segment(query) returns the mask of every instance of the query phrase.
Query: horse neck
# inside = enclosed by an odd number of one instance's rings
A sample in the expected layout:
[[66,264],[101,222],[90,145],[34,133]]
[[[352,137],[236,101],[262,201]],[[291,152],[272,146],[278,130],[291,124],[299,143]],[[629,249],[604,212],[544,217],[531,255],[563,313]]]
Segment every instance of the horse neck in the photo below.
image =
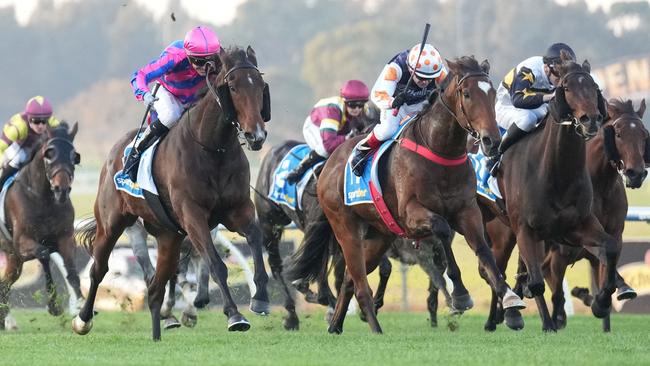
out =
[[541,156],[540,169],[540,176],[555,182],[569,184],[577,177],[584,173],[586,162],[586,145],[585,140],[576,133],[573,126],[560,125],[554,121],[552,117],[548,115],[546,121],[543,134],[543,149],[538,156]]
[[604,134],[600,133],[592,140],[588,143],[586,148],[587,152],[587,168],[591,177],[594,187],[601,187],[604,189],[611,187],[618,181],[619,177],[618,171],[615,168],[611,163],[605,151],[604,138]]
[[[422,130],[421,136],[424,140],[424,144],[429,147],[432,151],[446,157],[457,157],[466,153],[466,149],[467,131],[462,128],[451,113],[446,108],[441,100],[442,96],[439,96],[435,103],[427,113],[423,115],[420,121],[418,121],[419,126],[413,125],[413,132],[417,137],[421,133],[417,130]],[[451,109],[454,106],[456,101],[446,96],[446,102]]]
[[45,165],[43,160],[41,157],[35,156],[22,170],[16,180],[27,187],[32,193],[37,193],[44,198],[52,196],[49,182],[45,173]]
[[[236,132],[234,126],[224,121],[222,117],[223,114],[215,101],[210,101],[206,103],[200,103],[195,107],[188,111],[188,121],[187,125],[195,140],[204,147],[216,149],[224,149],[229,150],[235,146],[239,147]],[[207,94],[206,98],[212,97]]]

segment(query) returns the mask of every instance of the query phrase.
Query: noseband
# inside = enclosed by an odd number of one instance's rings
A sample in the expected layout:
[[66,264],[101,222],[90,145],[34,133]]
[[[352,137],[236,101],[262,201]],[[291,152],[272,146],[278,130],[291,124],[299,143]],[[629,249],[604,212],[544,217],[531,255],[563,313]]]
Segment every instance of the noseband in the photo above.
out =
[[439,93],[441,102],[447,111],[458,121],[460,126],[473,138],[478,141],[480,138],[479,132],[473,127],[467,115],[462,99],[462,83],[469,78],[476,77],[485,78],[492,85],[491,81],[489,78],[488,74],[481,72],[476,72],[472,73],[468,73],[458,80],[458,75],[456,75],[457,80],[456,85],[457,86],[456,95],[457,102],[462,116],[465,122],[465,126],[459,117],[451,108],[444,98],[444,89],[440,87],[438,93]]

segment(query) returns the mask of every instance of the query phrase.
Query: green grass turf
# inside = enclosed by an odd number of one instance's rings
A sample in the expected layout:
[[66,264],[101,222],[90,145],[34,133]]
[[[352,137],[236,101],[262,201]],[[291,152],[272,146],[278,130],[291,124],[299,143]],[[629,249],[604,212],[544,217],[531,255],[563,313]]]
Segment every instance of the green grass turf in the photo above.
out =
[[13,312],[21,328],[17,331],[0,333],[3,365],[191,365],[386,365],[518,365],[522,364],[567,365],[641,365],[650,363],[650,354],[647,347],[650,318],[646,316],[613,315],[611,335],[600,332],[600,321],[592,317],[578,316],[570,318],[568,328],[556,334],[542,334],[539,317],[526,317],[526,328],[518,333],[501,326],[493,334],[483,331],[484,316],[464,315],[458,320],[459,328],[454,333],[447,329],[445,319],[441,317],[439,329],[429,328],[426,313],[379,313],[385,335],[371,335],[368,325],[349,315],[342,336],[327,334],[322,312],[301,316],[301,330],[287,333],[282,327],[280,310],[268,317],[258,317],[245,312],[252,324],[251,330],[245,333],[230,333],[226,331],[226,318],[218,311],[200,312],[198,327],[163,331],[161,343],[151,341],[149,314],[144,312],[130,313],[101,313],[95,319],[94,329],[86,337],[71,333],[69,317],[52,318],[43,310],[25,310]]

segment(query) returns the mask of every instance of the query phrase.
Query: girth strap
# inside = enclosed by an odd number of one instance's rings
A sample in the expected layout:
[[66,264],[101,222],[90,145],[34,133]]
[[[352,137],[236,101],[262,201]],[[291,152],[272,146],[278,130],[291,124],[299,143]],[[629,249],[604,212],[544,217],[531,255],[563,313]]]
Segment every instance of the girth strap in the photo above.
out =
[[414,141],[407,138],[403,138],[399,140],[399,145],[404,148],[411,151],[416,153],[421,156],[437,164],[444,166],[457,166],[462,164],[467,161],[467,154],[465,153],[461,156],[457,158],[452,159],[448,159],[436,154],[427,148],[414,142]]

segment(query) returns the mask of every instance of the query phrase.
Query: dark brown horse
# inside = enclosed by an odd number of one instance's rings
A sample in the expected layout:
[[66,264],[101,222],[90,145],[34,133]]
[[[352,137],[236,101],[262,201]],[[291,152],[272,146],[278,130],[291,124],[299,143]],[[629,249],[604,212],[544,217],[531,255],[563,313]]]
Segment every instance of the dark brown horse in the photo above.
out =
[[[607,233],[616,238],[617,260],[624,242],[622,238],[628,206],[624,185],[632,189],[641,187],[647,173],[644,165],[650,162],[650,156],[643,158],[650,145],[649,135],[641,119],[646,109],[645,100],[641,102],[639,109],[635,111],[631,101],[611,100],[607,107],[609,117],[597,137],[587,143],[587,166],[594,191],[592,211]],[[582,249],[563,245],[551,245],[543,266],[546,279],[553,293],[552,299],[553,307],[552,318],[558,328],[565,328],[567,319],[564,310],[564,294],[562,284],[567,267],[576,261],[584,258],[588,259],[592,266],[595,282],[600,285],[605,270],[594,255]],[[636,294],[617,272],[616,277],[617,296],[619,300],[633,298]],[[610,330],[609,315],[603,319],[603,327],[606,332]],[[625,183],[620,175],[624,175]]]
[[[262,114],[265,87],[253,49],[249,46],[247,50],[236,48],[221,51],[219,55],[222,66],[216,78],[208,82],[211,91],[183,115],[178,124],[159,145],[154,159],[152,172],[163,204],[173,222],[186,233],[193,245],[209,265],[213,279],[219,284],[224,298],[224,312],[228,319],[228,330],[249,330],[250,324],[239,312],[229,292],[227,281],[227,268],[212,245],[210,230],[221,223],[227,228],[244,236],[251,247],[255,262],[255,280],[258,290],[251,300],[251,309],[256,312],[268,312],[268,295],[265,291],[268,278],[262,260],[261,235],[255,219],[254,207],[250,197],[250,175],[248,162],[237,136],[243,135],[250,148],[255,151],[261,148],[266,136]],[[127,226],[133,225],[137,217],[142,217],[148,232],[156,237],[158,244],[158,257],[155,275],[148,288],[149,307],[151,312],[154,340],[160,340],[160,311],[166,284],[177,268],[181,241],[184,235],[160,222],[145,201],[116,190],[112,178],[123,166],[121,153],[134,136],[135,131],[128,134],[115,145],[101,171],[100,183],[94,211],[95,219],[85,230],[84,242],[92,251],[94,263],[91,269],[91,284],[86,303],[79,314],[73,321],[73,330],[79,334],[87,334],[92,327],[93,308],[98,287],[107,270],[108,257],[117,240]],[[214,86],[220,93],[212,92]],[[233,108],[228,111],[229,101]]]
[[[445,166],[437,164],[410,150],[398,146],[392,148],[378,170],[387,206],[408,237],[419,239],[431,237],[449,238],[453,229],[465,236],[484,267],[489,270],[491,287],[503,298],[505,307],[524,307],[521,299],[510,290],[499,271],[485,241],[481,214],[476,201],[476,182],[471,163],[466,160],[459,165]],[[330,333],[342,333],[344,319],[353,291],[373,333],[382,333],[374,310],[371,291],[368,285],[366,274],[373,270],[396,237],[384,224],[372,204],[349,206],[344,205],[343,186],[345,165],[358,139],[347,141],[336,150],[325,165],[318,182],[319,200],[332,230],[342,248],[347,268],[346,275],[329,329]],[[448,159],[463,157],[466,153],[465,145],[468,132],[480,140],[483,150],[488,155],[495,154],[500,137],[495,120],[494,103],[496,94],[488,76],[489,64],[485,60],[481,65],[472,57],[462,57],[454,62],[447,61],[451,73],[443,84],[435,102],[423,110],[418,118],[405,128],[400,139],[409,139],[420,145],[420,149],[429,151]],[[311,244],[305,240],[304,246]]]
[[[586,140],[594,137],[606,115],[606,107],[598,88],[589,73],[590,67],[587,61],[580,65],[574,62],[563,51],[562,62],[557,69],[561,78],[548,114],[542,122],[543,126],[508,150],[503,157],[503,167],[498,176],[499,188],[504,198],[508,217],[501,217],[502,222],[492,220],[496,226],[508,221],[512,234],[493,231],[489,223],[487,228],[498,265],[503,269],[512,249],[503,242],[515,240],[527,269],[528,277],[527,289],[536,300],[544,331],[555,331],[556,327],[549,314],[543,295],[545,286],[541,268],[545,253],[544,240],[558,240],[585,248],[600,258],[601,262],[606,263],[607,275],[600,293],[592,306],[593,314],[601,318],[610,313],[611,297],[615,287],[614,278],[617,253],[615,239],[606,233],[592,211],[593,190],[586,164]],[[493,330],[497,322],[496,302],[493,293],[492,310],[485,326],[486,330]],[[487,222],[492,218],[485,214]],[[493,206],[493,212],[500,211]]]
[[18,174],[14,182],[8,189],[4,208],[6,227],[12,239],[6,240],[2,234],[0,241],[0,249],[7,254],[7,264],[0,279],[0,329],[4,329],[5,319],[9,312],[8,299],[11,286],[19,278],[24,261],[36,259],[42,264],[45,273],[48,296],[48,312],[53,315],[60,315],[63,311],[58,300],[49,265],[50,253],[58,251],[64,261],[68,281],[78,298],[82,298],[79,279],[74,262],[75,241],[74,236],[74,210],[69,195],[74,176],[75,165],[80,162],[80,155],[75,151],[73,140],[77,132],[77,123],[69,132],[67,123],[63,122],[57,127],[48,129],[40,144],[32,152],[32,159]]

